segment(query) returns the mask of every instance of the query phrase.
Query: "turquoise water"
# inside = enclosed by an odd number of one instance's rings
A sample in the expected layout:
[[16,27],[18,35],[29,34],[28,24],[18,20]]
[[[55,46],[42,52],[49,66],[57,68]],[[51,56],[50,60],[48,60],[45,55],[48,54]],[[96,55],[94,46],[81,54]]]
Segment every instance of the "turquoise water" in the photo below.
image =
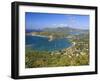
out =
[[32,48],[32,49],[40,51],[54,51],[59,50],[70,47],[72,45],[70,41],[69,43],[69,40],[67,38],[55,39],[51,41],[49,41],[49,39],[45,37],[33,36],[26,36],[26,40],[25,44],[26,42],[26,47]]

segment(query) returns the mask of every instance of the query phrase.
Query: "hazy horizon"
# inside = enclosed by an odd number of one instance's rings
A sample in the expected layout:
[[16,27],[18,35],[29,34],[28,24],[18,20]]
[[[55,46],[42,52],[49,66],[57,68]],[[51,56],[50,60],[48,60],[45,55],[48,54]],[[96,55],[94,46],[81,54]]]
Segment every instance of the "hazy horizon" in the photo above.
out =
[[90,30],[88,29],[76,28],[68,27],[51,27],[53,28],[49,27],[44,27],[46,28],[38,28],[26,29],[27,30],[42,30],[48,28],[46,29],[51,29],[49,28],[53,29],[54,28],[54,29],[59,28],[70,28],[75,29],[86,30]]

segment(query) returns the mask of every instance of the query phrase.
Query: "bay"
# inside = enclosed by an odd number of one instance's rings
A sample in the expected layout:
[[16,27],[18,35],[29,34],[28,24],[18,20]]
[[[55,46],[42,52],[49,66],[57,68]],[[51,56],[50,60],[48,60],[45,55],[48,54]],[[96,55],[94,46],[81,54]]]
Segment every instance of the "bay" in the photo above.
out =
[[62,49],[70,47],[72,44],[67,38],[54,39],[51,41],[49,41],[49,38],[45,37],[37,36],[33,36],[29,35],[28,37],[26,34],[25,41],[26,47],[31,48],[38,51],[53,51],[62,50]]

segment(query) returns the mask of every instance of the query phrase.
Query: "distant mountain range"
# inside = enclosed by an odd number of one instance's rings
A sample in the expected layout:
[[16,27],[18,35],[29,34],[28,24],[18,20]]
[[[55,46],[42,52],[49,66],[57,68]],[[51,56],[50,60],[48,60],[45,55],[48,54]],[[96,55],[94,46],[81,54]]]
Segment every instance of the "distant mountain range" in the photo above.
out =
[[70,32],[74,31],[78,32],[83,31],[89,31],[85,29],[78,29],[67,27],[58,27],[56,28],[45,28],[44,31],[59,31],[57,32],[63,31]]
[[87,29],[78,29],[67,27],[62,27],[52,28],[48,27],[50,28],[38,29],[26,29],[26,31],[27,33],[32,32],[60,32],[58,33],[62,32],[67,33],[73,33],[74,32],[85,33],[90,31]]

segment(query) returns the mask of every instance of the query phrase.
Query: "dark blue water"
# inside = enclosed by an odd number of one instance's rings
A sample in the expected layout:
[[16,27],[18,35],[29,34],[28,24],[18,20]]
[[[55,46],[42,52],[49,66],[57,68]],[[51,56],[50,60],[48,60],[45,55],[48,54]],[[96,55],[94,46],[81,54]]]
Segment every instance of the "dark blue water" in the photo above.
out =
[[69,40],[65,38],[59,39],[55,39],[51,41],[49,41],[49,39],[45,37],[33,36],[26,36],[26,47],[32,48],[32,49],[40,51],[51,51],[60,50],[68,47],[72,45],[70,41],[69,43]]

